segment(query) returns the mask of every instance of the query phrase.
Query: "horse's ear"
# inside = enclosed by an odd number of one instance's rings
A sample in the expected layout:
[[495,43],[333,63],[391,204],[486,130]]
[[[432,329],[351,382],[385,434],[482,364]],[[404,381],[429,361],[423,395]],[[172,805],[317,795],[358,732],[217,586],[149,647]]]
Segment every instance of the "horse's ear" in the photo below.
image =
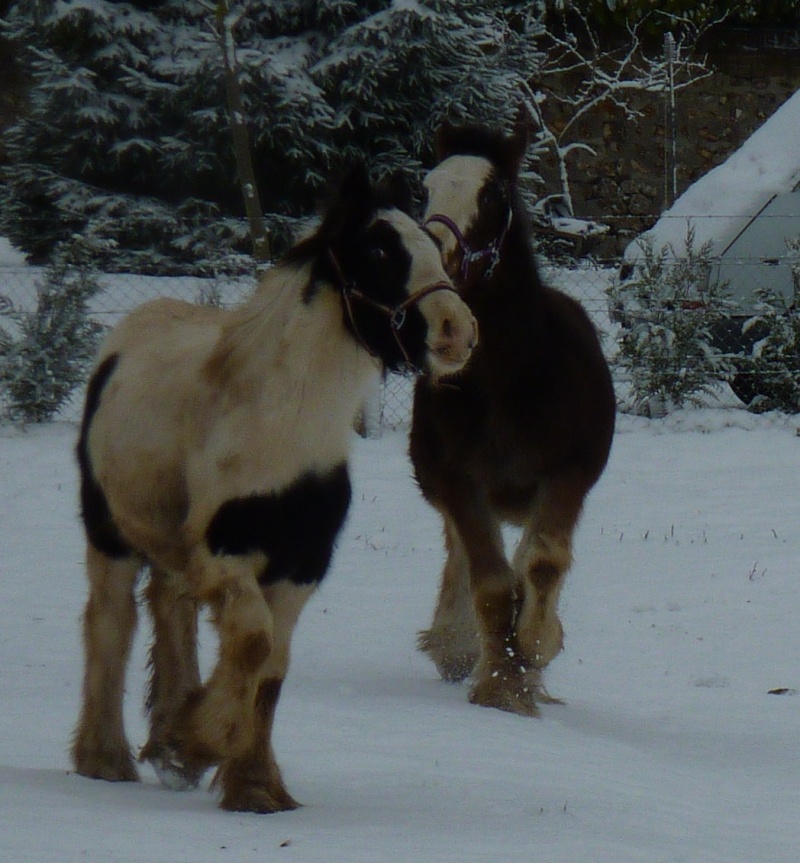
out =
[[411,213],[414,207],[414,193],[409,177],[404,173],[398,170],[392,172],[380,182],[380,190],[385,197],[387,202],[408,214]]
[[441,162],[454,150],[454,135],[456,128],[453,124],[445,121],[437,128],[435,136],[435,148],[437,161]]
[[377,205],[377,193],[371,182],[367,166],[364,161],[360,160],[350,165],[343,176],[332,198],[323,221],[323,231],[330,236],[337,236],[352,230],[358,225],[369,220]]
[[374,196],[373,188],[370,179],[368,169],[364,161],[359,160],[349,167],[339,185],[336,197],[337,203],[357,201],[371,202]]
[[[369,174],[366,164],[360,160],[351,164],[345,171],[338,183],[331,184],[320,208],[321,221],[313,236],[312,248],[325,250],[337,244],[342,236],[355,229],[361,224],[369,220],[375,208],[376,193],[370,181]],[[306,243],[297,247],[304,249],[310,245]]]

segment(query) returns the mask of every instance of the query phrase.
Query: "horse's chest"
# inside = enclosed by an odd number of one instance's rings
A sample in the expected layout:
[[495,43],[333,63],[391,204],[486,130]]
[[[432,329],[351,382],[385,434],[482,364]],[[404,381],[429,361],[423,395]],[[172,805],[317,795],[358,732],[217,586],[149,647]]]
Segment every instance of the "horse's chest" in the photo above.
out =
[[485,387],[466,383],[458,390],[422,394],[415,406],[415,419],[412,431],[412,457],[421,483],[432,490],[438,483],[453,480],[480,488],[503,508],[525,506],[535,494],[542,476],[548,467],[546,453],[540,444],[525,407],[517,404],[507,404]]
[[445,448],[450,448],[450,456],[467,470],[487,471],[495,475],[511,472],[538,470],[541,466],[541,458],[535,433],[519,406],[506,404],[485,391],[467,395],[458,403],[445,406],[439,415],[438,431]]
[[297,584],[314,584],[322,579],[330,563],[336,538],[346,516],[351,496],[351,487],[346,464],[341,464],[327,474],[308,473],[301,476],[284,489],[276,492],[229,499],[220,506],[206,528],[205,541],[214,555],[243,555],[259,552],[266,557],[266,565],[259,579],[262,584],[271,584],[285,579]]

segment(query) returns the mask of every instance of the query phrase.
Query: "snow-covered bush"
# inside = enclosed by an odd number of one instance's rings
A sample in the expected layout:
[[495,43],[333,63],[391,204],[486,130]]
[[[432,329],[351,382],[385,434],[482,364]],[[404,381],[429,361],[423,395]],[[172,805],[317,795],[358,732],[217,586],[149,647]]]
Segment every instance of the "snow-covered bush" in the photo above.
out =
[[713,332],[724,320],[730,309],[726,285],[709,280],[711,244],[707,243],[696,249],[694,229],[689,227],[685,248],[677,254],[670,244],[657,250],[651,240],[640,242],[642,255],[630,277],[610,287],[610,305],[622,321],[616,365],[626,374],[631,386],[631,409],[638,414],[655,415],[687,404],[698,404],[703,396],[712,392],[734,372],[730,358],[714,347]]
[[783,293],[767,288],[758,289],[757,314],[745,323],[744,331],[752,329],[767,334],[754,344],[752,354],[739,362],[740,373],[749,375],[755,383],[756,394],[747,407],[754,412],[777,410],[793,413],[800,413],[800,239],[786,242],[794,261],[793,267],[794,297],[787,297]]
[[37,286],[36,306],[32,309],[18,307],[5,297],[0,297],[0,316],[6,319],[6,327],[0,327],[0,392],[6,405],[6,413],[12,421],[26,423],[47,421],[53,417],[78,385],[83,382],[96,350],[102,330],[101,326],[90,319],[88,303],[101,289],[94,272],[73,246],[63,246],[58,249]]

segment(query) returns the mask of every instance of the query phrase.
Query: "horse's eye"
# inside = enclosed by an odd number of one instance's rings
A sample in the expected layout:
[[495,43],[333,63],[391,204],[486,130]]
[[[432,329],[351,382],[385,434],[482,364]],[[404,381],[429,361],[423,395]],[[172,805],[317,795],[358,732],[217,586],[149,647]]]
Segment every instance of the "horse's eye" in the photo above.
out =
[[491,187],[484,187],[481,191],[479,197],[479,202],[482,207],[487,206],[493,203],[496,197],[495,190]]
[[368,250],[368,256],[370,261],[374,263],[384,263],[388,258],[388,252],[382,245],[373,245]]

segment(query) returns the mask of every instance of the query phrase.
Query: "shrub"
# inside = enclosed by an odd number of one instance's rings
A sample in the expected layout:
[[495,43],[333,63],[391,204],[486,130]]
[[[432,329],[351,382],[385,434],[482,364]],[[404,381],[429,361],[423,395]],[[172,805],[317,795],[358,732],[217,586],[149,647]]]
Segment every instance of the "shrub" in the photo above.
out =
[[645,415],[656,415],[685,404],[698,404],[733,373],[732,360],[713,346],[712,334],[728,314],[727,284],[710,282],[711,242],[696,248],[694,228],[689,226],[684,249],[678,255],[670,244],[656,251],[651,240],[639,243],[643,253],[631,277],[612,286],[610,290],[610,303],[622,320],[617,363],[630,379],[633,412]]
[[89,302],[101,289],[95,274],[85,262],[78,246],[71,244],[59,249],[36,289],[37,300],[35,308],[31,310],[16,306],[4,297],[0,298],[0,312],[10,323],[10,329],[0,328],[0,389],[7,403],[7,411],[11,421],[27,423],[51,420],[77,386],[83,382],[96,350],[102,327],[89,318]]
[[796,265],[794,273],[794,297],[788,298],[781,292],[766,288],[758,290],[758,314],[746,322],[745,330],[757,327],[768,334],[754,345],[752,354],[739,363],[739,369],[758,382],[758,393],[747,406],[751,411],[758,412],[777,410],[793,413],[800,413],[800,301],[800,274]]

